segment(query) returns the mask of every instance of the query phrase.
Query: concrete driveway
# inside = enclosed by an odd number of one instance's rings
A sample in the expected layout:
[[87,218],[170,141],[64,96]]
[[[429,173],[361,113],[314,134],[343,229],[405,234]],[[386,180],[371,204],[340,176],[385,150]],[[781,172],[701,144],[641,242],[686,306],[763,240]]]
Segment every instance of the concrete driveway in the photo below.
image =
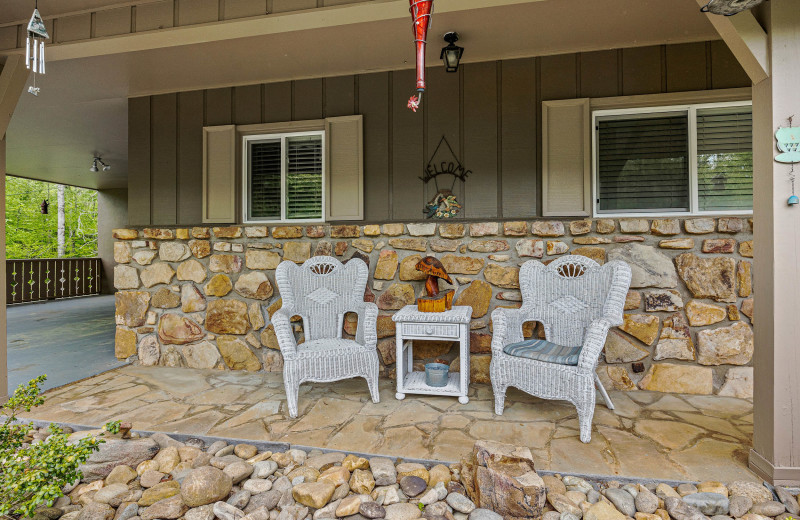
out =
[[30,304],[9,306],[7,310],[7,323],[9,394],[18,386],[44,373],[49,377],[42,388],[49,389],[80,380],[123,365],[114,355],[115,320],[114,295],[104,295]]

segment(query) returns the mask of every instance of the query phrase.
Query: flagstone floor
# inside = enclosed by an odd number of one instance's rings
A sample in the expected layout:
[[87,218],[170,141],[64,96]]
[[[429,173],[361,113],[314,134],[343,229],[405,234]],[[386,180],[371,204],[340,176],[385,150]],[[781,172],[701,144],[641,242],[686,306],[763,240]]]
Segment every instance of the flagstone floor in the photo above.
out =
[[134,429],[211,435],[243,439],[287,442],[291,444],[404,457],[456,461],[469,452],[475,439],[491,439],[531,447],[539,469],[569,473],[682,480],[758,480],[745,466],[752,436],[752,403],[745,400],[712,396],[681,396],[644,392],[609,392],[617,410],[613,411],[598,403],[591,444],[579,442],[576,411],[569,403],[539,400],[510,388],[503,417],[494,415],[491,386],[472,385],[470,403],[461,406],[455,398],[408,395],[404,401],[395,400],[393,382],[385,379],[381,384],[381,403],[371,403],[364,380],[350,380],[329,384],[305,384],[301,386],[298,419],[288,418],[281,374],[126,366],[46,393],[47,403],[25,417],[93,426],[117,419],[132,422]]

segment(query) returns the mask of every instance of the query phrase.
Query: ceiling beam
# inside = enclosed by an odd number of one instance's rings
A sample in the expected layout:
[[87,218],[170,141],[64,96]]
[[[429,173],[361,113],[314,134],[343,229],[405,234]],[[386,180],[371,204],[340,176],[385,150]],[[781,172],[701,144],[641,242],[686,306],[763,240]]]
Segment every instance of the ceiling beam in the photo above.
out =
[[[53,45],[48,48],[48,62],[141,51],[259,36],[317,29],[386,20],[408,19],[410,32],[411,19],[407,0],[383,0],[377,1],[297,11],[178,27]],[[451,13],[471,10],[541,2],[545,0],[492,0],[489,6],[485,0],[437,0],[435,13]],[[21,49],[0,51],[0,56],[4,54],[19,54]]]
[[[751,12],[747,10],[732,16],[724,16],[707,13],[707,18],[728,46],[754,84],[759,83],[769,77],[770,69],[768,37],[766,32],[761,26]],[[698,5],[703,6],[707,4],[707,0],[697,0]]]
[[4,138],[7,129],[19,99],[23,91],[28,78],[29,72],[26,66],[24,57],[20,55],[16,55],[8,57],[0,73],[0,141]]

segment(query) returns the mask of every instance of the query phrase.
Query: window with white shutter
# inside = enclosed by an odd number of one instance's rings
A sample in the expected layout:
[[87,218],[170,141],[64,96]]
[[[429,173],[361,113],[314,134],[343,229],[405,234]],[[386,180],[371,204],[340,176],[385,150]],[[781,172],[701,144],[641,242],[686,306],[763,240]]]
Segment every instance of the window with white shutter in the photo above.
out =
[[295,133],[264,135],[249,135],[244,137],[245,218],[245,222],[257,222],[322,221],[324,214],[323,200],[325,171],[324,132],[302,132]]
[[599,215],[641,215],[743,213],[752,212],[752,110],[749,102],[595,111],[593,115],[594,128],[593,153],[595,213]]

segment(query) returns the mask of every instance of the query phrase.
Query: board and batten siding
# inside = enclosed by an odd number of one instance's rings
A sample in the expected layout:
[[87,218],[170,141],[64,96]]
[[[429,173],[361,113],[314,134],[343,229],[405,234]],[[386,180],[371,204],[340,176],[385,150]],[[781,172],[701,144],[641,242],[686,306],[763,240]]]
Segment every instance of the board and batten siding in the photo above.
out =
[[[522,219],[542,216],[542,101],[626,96],[747,87],[751,82],[722,41],[645,47],[463,64],[457,74],[447,74],[438,63],[428,71],[428,88],[421,109],[415,114],[405,106],[413,91],[414,71],[405,70],[171,93],[129,99],[129,225],[195,225],[202,222],[203,127],[287,122],[355,115],[363,115],[364,222],[421,221],[424,204],[437,192],[432,181],[426,186],[419,178],[443,134],[464,166],[472,172],[465,183],[456,182],[453,190],[463,205],[460,219]],[[449,179],[441,178],[440,187],[449,188]]]

